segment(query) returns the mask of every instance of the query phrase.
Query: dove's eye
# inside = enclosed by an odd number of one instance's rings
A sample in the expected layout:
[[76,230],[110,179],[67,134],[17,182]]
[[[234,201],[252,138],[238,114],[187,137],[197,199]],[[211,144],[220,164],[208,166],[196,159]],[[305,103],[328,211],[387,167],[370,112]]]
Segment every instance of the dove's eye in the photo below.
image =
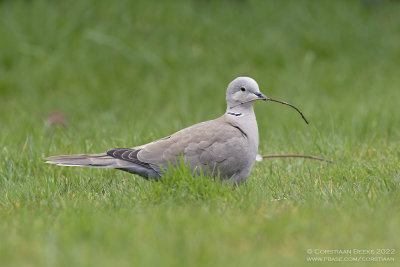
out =
[[242,86],[240,89],[240,90],[244,92],[245,90],[246,92],[246,88]]

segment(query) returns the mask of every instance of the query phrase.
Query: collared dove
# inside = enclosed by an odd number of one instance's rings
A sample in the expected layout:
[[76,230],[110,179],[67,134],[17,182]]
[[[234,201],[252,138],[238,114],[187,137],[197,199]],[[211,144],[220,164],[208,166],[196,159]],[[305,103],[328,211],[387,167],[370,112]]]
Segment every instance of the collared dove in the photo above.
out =
[[254,102],[251,100],[267,100],[266,96],[260,92],[257,82],[250,77],[238,77],[229,84],[226,93],[227,110],[225,114],[216,119],[199,123],[183,129],[171,135],[147,144],[131,148],[115,148],[100,154],[83,154],[54,156],[46,158],[47,163],[63,166],[76,166],[120,169],[143,177],[147,179],[159,179],[170,166],[176,166],[179,162],[180,157],[189,164],[193,172],[201,170],[205,173],[215,177],[217,176],[235,183],[242,183],[247,179],[256,160],[259,140],[257,123],[253,108]]

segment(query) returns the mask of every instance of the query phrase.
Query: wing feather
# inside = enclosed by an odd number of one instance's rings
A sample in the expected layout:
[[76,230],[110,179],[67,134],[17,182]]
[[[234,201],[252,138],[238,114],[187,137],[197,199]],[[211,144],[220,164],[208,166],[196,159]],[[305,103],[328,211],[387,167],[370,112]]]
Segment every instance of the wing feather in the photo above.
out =
[[179,156],[182,155],[185,161],[190,163],[192,169],[202,168],[204,172],[208,172],[219,171],[222,176],[231,176],[243,169],[247,163],[244,159],[249,150],[247,135],[236,125],[222,122],[217,119],[215,120],[203,122],[184,129],[172,135],[168,138],[161,139],[141,147],[137,152],[136,159],[143,163],[149,164],[154,169],[158,172],[161,172],[161,167],[167,170],[169,161],[173,166],[179,160]]

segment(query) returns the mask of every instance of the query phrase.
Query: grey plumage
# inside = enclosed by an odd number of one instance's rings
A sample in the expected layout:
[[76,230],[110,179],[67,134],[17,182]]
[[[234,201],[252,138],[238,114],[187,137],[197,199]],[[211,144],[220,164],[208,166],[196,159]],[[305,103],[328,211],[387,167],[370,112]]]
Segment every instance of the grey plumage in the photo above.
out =
[[168,167],[179,162],[179,157],[183,158],[185,162],[190,164],[193,172],[201,169],[204,173],[214,176],[218,174],[223,178],[236,182],[242,182],[246,180],[250,173],[257,156],[258,144],[258,129],[253,107],[254,101],[240,105],[240,103],[257,98],[266,98],[259,90],[257,83],[253,79],[246,77],[238,77],[229,84],[226,92],[227,112],[219,118],[213,120],[202,122],[181,130],[169,136],[144,145],[132,148],[115,148],[101,154],[83,154],[46,157],[47,163],[56,164],[62,166],[77,166],[120,169],[132,173],[140,175],[148,179],[157,179],[161,177],[164,171],[168,171]]

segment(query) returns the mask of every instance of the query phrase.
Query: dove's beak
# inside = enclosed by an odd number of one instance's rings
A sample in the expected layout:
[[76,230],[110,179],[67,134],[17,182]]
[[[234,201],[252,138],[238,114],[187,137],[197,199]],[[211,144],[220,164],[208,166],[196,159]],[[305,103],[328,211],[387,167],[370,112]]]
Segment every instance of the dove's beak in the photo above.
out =
[[254,93],[254,94],[261,99],[264,99],[262,100],[266,101],[268,100],[267,96],[260,92],[258,92]]

